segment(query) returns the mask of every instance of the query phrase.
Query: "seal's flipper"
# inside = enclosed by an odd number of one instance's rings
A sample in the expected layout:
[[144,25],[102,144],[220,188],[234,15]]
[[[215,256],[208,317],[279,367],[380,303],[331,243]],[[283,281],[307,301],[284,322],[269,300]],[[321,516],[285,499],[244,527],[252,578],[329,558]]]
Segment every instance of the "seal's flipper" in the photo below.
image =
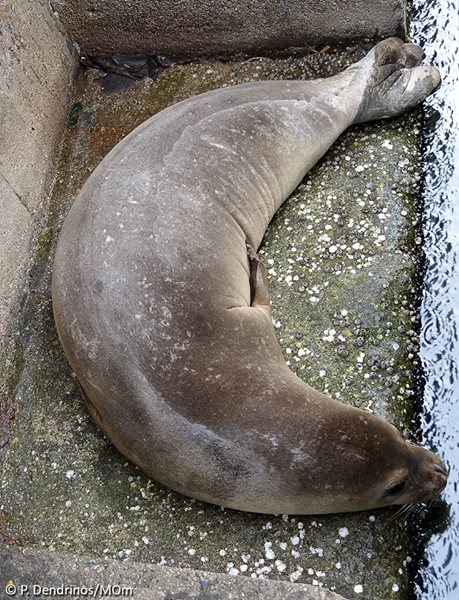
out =
[[261,308],[271,315],[271,309],[269,297],[268,280],[267,272],[261,260],[256,252],[249,242],[246,240],[247,253],[249,262],[250,276],[251,306],[255,308]]
[[418,104],[438,87],[441,81],[441,77],[437,69],[432,66],[420,64],[423,52],[420,46],[410,43],[405,43],[397,38],[388,38],[375,46],[366,57],[348,69],[348,73],[359,73],[365,82],[362,100],[354,122],[358,123],[398,115]]
[[410,43],[406,43],[404,46],[406,57],[405,68],[412,68],[420,64],[423,56],[422,48],[418,45]]

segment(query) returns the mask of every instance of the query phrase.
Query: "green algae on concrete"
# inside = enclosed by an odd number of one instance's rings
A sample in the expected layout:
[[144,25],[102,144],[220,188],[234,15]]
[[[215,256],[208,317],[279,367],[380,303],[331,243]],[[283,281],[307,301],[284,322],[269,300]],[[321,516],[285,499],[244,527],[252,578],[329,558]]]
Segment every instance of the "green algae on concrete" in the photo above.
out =
[[[82,71],[69,118],[46,228],[36,249],[28,298],[23,308],[20,343],[23,368],[13,388],[16,417],[1,483],[2,532],[8,539],[28,547],[41,547],[91,555],[303,582],[330,588],[349,598],[388,600],[405,597],[410,544],[405,523],[388,521],[394,511],[313,517],[257,515],[226,510],[182,497],[156,484],[123,458],[94,426],[85,409],[76,381],[67,364],[54,329],[49,287],[54,245],[64,217],[85,179],[116,142],[148,117],[171,103],[213,88],[257,79],[308,77],[332,74],[363,55],[358,49],[352,54],[330,55],[318,53],[302,58],[179,65],[165,70],[158,79],[135,82],[129,89],[105,93],[94,70]],[[287,361],[300,377],[338,399],[384,415],[400,427],[410,425],[413,364],[416,360],[416,320],[413,291],[417,256],[414,197],[417,163],[416,120],[412,115],[387,122],[362,126],[346,133],[316,167],[272,221],[260,253],[269,270],[274,322]]]

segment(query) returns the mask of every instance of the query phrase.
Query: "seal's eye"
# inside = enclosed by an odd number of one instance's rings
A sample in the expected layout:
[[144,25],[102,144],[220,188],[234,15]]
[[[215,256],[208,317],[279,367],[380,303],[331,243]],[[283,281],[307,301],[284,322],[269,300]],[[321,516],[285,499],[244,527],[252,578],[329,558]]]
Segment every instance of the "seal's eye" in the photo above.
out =
[[391,486],[386,490],[385,495],[388,496],[395,496],[402,492],[405,486],[407,480],[405,479]]

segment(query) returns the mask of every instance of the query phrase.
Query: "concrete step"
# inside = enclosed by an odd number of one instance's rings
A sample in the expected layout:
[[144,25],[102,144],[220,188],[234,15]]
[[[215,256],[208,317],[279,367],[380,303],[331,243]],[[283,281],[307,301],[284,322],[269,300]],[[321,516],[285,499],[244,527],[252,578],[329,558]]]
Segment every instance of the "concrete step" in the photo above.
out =
[[[40,597],[53,596],[63,598],[88,597],[128,597],[138,600],[293,600],[344,600],[342,596],[322,588],[305,584],[298,584],[281,581],[267,580],[187,569],[183,569],[136,562],[107,560],[44,550],[22,549],[14,546],[2,545],[0,549],[0,598],[17,597]],[[93,592],[87,592],[88,588],[92,588]],[[55,591],[50,589],[64,587]]]

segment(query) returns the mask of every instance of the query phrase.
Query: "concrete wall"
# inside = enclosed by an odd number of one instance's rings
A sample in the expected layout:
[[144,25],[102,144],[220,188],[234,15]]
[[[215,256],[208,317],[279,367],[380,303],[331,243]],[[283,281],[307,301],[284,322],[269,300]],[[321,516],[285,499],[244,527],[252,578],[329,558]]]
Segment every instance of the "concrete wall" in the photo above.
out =
[[52,178],[56,152],[67,110],[76,63],[68,38],[49,9],[48,2],[36,0],[12,0],[0,3],[0,252],[0,368],[14,325],[14,314],[23,291],[31,240],[37,232]]
[[132,53],[157,53],[169,56],[194,57],[201,55],[220,55],[319,44],[326,42],[382,38],[392,35],[405,35],[405,0],[175,0],[78,0],[50,0],[70,36],[80,45],[82,53],[91,54]]

